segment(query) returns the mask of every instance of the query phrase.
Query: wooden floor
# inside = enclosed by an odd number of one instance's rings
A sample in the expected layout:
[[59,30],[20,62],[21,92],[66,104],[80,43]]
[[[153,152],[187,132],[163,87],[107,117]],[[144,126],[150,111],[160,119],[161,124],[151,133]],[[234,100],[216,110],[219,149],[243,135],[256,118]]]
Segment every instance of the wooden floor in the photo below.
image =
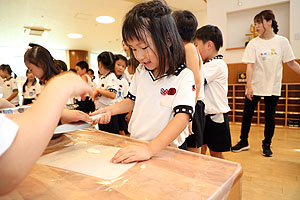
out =
[[[263,139],[263,135],[264,127],[262,126],[255,125],[251,127],[249,141],[251,148],[247,151],[243,151],[238,153],[228,152],[224,153],[225,159],[241,163],[243,168],[242,187],[242,194],[243,200],[269,200],[273,199],[280,200],[300,200],[300,128],[286,128],[276,127],[271,148],[273,152],[273,157],[266,157],[262,156],[261,143]],[[235,124],[230,126],[231,128],[232,143],[234,146],[238,140],[239,142],[240,130],[240,124]]]

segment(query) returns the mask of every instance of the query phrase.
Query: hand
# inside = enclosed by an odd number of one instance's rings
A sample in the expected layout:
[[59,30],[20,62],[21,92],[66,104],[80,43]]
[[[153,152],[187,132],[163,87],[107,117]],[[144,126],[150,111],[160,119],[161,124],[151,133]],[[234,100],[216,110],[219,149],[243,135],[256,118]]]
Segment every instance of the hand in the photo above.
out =
[[90,114],[90,116],[93,116],[99,114],[104,114],[100,117],[102,118],[99,118],[93,121],[92,124],[92,125],[99,124],[106,124],[110,122],[111,118],[111,112],[106,106],[106,108],[102,108]]
[[81,121],[92,122],[92,120],[89,116],[89,115],[81,111],[77,110],[70,110],[64,109],[61,116],[61,120],[62,124],[74,122]]
[[129,112],[125,117],[125,121],[126,121],[128,125],[132,114],[132,112]]
[[253,94],[253,90],[252,87],[248,87],[247,90],[246,95],[248,99],[252,101]]
[[192,122],[189,122],[188,126],[189,134],[190,135],[194,134],[192,130]]
[[147,145],[141,145],[139,146],[131,146],[120,149],[111,160],[112,163],[122,163],[124,164],[133,162],[138,161],[142,161],[150,159],[153,155],[153,154],[150,149]]
[[101,91],[102,89],[101,88],[98,88],[93,92],[92,96],[91,96],[94,101],[97,100],[99,95],[101,95]]

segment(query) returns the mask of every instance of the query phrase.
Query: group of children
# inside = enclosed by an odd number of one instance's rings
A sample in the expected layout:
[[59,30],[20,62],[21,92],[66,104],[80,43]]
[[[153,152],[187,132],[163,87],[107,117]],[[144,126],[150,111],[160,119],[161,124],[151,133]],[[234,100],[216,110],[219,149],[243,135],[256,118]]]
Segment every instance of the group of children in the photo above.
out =
[[[126,57],[119,55],[114,55],[110,52],[102,52],[97,58],[99,71],[101,75],[100,81],[92,93],[91,77],[87,76],[88,70],[87,63],[79,62],[76,67],[82,81],[78,81],[78,76],[71,74],[58,75],[60,71],[48,50],[36,44],[24,54],[24,61],[29,71],[46,83],[46,87],[31,108],[22,115],[14,116],[9,115],[0,117],[17,127],[13,130],[17,139],[10,138],[10,144],[6,145],[6,149],[0,149],[0,170],[10,170],[9,166],[19,164],[12,157],[25,146],[18,141],[28,141],[29,137],[22,138],[31,122],[24,124],[23,118],[34,119],[42,115],[40,126],[47,120],[51,122],[44,127],[33,125],[33,129],[41,133],[32,136],[31,141],[38,137],[41,142],[35,142],[30,153],[34,156],[28,165],[29,169],[41,153],[59,120],[64,123],[82,120],[98,124],[99,129],[115,133],[120,133],[120,125],[127,114],[131,115],[128,127],[131,137],[149,142],[144,145],[125,147],[118,151],[111,160],[114,163],[127,163],[149,159],[167,146],[172,146],[197,151],[201,147],[201,153],[205,154],[208,147],[212,156],[223,158],[222,152],[231,150],[231,140],[228,116],[229,109],[227,96],[228,82],[228,70],[222,56],[217,53],[223,45],[222,34],[218,27],[210,25],[204,26],[197,30],[197,21],[194,15],[188,11],[179,11],[172,13],[171,9],[161,1],[155,0],[137,4],[126,14],[122,28],[123,45],[133,58],[131,66],[126,68]],[[81,95],[80,102],[91,110],[83,110],[86,112],[95,111],[89,114],[79,111],[69,111],[62,108],[67,98],[73,95]],[[0,189],[8,178],[3,172],[0,176]],[[59,99],[54,98],[55,93],[53,88],[56,84],[61,84],[55,91],[61,95]],[[88,117],[102,113],[102,117],[93,121]],[[139,64],[137,67],[132,66],[137,60]],[[70,79],[74,79],[78,82],[66,82]],[[95,108],[86,106],[95,103]],[[1,77],[4,71],[0,68]],[[54,109],[54,104],[60,106]],[[35,147],[38,151],[34,152]]]

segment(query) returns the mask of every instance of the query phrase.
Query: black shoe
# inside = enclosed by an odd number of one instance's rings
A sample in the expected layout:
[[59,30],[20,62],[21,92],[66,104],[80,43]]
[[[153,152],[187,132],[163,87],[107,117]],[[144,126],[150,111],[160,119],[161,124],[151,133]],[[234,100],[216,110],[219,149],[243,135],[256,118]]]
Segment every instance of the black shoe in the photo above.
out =
[[270,148],[270,144],[263,144],[262,146],[263,152],[262,152],[264,156],[268,157],[272,157],[272,153],[273,154]]
[[236,145],[231,148],[231,151],[234,152],[239,152],[250,149],[250,145],[247,143],[249,142],[239,141]]

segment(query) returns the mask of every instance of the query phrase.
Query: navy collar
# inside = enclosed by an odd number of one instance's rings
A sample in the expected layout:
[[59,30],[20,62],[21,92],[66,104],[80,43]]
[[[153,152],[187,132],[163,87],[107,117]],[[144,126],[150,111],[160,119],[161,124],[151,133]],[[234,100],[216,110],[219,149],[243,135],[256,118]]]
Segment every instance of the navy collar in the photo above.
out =
[[207,61],[204,61],[203,64],[210,62],[215,59],[223,59],[223,56],[222,55],[218,55],[213,58]]
[[[145,68],[148,72],[153,81],[156,81],[164,77],[168,76],[167,74],[163,74],[163,75],[157,78],[155,78],[151,70],[147,69],[144,65]],[[186,68],[185,64],[180,65],[175,71],[174,74],[176,76],[178,76],[184,68]]]

